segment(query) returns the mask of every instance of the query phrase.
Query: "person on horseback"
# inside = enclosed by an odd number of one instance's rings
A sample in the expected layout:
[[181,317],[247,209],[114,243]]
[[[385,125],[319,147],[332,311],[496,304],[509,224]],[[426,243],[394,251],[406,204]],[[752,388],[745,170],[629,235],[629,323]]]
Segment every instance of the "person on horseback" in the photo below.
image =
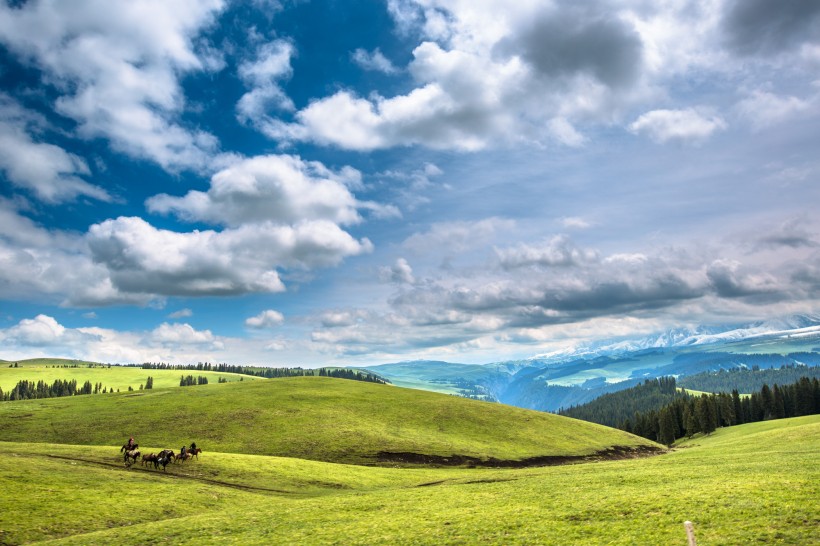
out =
[[127,450],[132,450],[136,444],[133,435],[131,435],[126,445],[127,445]]
[[186,451],[186,447],[184,444],[181,449],[181,455],[183,460],[185,460]]
[[196,443],[194,442],[192,442],[190,446],[190,451],[191,453],[195,453],[196,451]]

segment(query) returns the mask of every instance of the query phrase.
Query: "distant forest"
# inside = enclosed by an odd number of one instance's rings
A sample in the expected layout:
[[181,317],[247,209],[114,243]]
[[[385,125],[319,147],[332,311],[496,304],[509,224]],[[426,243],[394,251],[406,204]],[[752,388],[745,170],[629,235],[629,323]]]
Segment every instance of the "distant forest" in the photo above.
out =
[[[770,385],[777,384],[781,385],[794,383],[802,377],[807,377],[811,379],[820,378],[820,365],[800,366],[791,364],[782,366],[778,368],[766,368],[762,369],[756,366],[749,368],[736,368],[729,370],[710,371],[683,377],[678,380],[678,386],[693,390],[716,393],[736,390],[742,393],[751,393],[760,390],[764,384]],[[818,355],[813,353],[805,353],[817,360]],[[800,356],[796,353],[788,356],[796,359]],[[809,359],[800,359],[804,361]]]
[[388,385],[390,381],[371,372],[344,368],[332,368],[304,369],[299,367],[291,368],[278,368],[222,364],[200,363],[193,365],[175,365],[163,363],[130,364],[125,366],[140,367],[144,369],[202,371],[208,371],[241,374],[266,378],[300,377],[305,376],[316,376],[340,378]]
[[[700,432],[709,434],[719,427],[820,413],[820,379],[803,377],[791,384],[770,387],[766,384],[749,396],[741,397],[736,388],[729,393],[705,394],[693,396],[677,391],[676,379],[669,377],[653,380],[646,380],[643,385],[601,397],[595,401],[559,412],[567,416],[616,427],[657,442],[670,445],[677,439]],[[668,400],[658,405],[664,399]]]

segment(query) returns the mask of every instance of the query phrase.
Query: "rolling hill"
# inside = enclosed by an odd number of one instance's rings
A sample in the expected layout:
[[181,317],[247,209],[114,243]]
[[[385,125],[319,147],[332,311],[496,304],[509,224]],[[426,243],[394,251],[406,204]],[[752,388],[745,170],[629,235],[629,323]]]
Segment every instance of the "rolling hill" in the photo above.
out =
[[53,539],[55,544],[150,544],[183,543],[407,545],[508,544],[686,544],[682,521],[693,520],[699,544],[815,544],[820,522],[820,472],[815,464],[820,453],[820,415],[723,428],[709,437],[697,436],[674,451],[658,457],[524,469],[418,468],[384,468],[342,465],[292,459],[208,452],[197,462],[169,466],[167,472],[123,466],[116,447],[0,442],[0,544],[20,544]]
[[323,377],[300,377],[163,389],[0,403],[0,441],[120,446],[132,433],[142,446],[177,448],[194,440],[204,450],[362,464],[520,464],[549,462],[551,458],[586,457],[620,446],[627,449],[657,449],[657,445],[620,431],[549,414],[417,390]]

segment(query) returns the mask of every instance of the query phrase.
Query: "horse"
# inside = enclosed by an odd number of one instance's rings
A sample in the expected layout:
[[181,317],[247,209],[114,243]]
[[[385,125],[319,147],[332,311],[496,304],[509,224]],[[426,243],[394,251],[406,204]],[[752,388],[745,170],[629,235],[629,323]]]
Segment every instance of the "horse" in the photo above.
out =
[[146,454],[142,456],[142,459],[141,463],[144,467],[147,463],[154,463],[156,469],[156,462],[158,458],[157,454],[152,453],[150,454]]
[[181,460],[183,462],[188,459],[193,457],[190,453],[186,452],[187,453],[180,453],[175,455],[175,461],[179,461]]
[[190,456],[195,457],[198,459],[198,454],[202,452],[202,449],[197,447],[196,449],[190,450],[187,452]]
[[154,461],[155,467],[156,469],[160,464],[165,472],[166,471],[166,467],[170,460],[173,455],[173,451],[171,454],[167,453],[171,450],[166,450],[161,452],[156,461]]
[[[126,466],[130,466],[132,464],[136,462],[140,455],[140,450],[134,449],[130,451],[126,451],[124,455],[124,462]],[[128,461],[131,460],[131,463]]]
[[134,444],[129,446],[128,442],[121,447],[120,453],[121,452],[135,450],[138,448],[138,444],[134,443]]

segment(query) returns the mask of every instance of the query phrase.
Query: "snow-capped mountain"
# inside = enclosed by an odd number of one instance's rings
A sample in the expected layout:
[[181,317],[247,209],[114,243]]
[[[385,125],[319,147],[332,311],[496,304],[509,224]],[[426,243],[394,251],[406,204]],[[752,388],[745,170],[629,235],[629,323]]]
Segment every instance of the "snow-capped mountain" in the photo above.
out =
[[576,347],[570,350],[533,356],[532,360],[549,361],[556,361],[579,357],[591,357],[607,355],[618,355],[646,349],[696,346],[743,341],[759,337],[776,336],[782,337],[793,336],[820,336],[820,314],[798,314],[750,323],[727,325],[702,325],[677,328],[644,337],[612,340],[604,340]]

